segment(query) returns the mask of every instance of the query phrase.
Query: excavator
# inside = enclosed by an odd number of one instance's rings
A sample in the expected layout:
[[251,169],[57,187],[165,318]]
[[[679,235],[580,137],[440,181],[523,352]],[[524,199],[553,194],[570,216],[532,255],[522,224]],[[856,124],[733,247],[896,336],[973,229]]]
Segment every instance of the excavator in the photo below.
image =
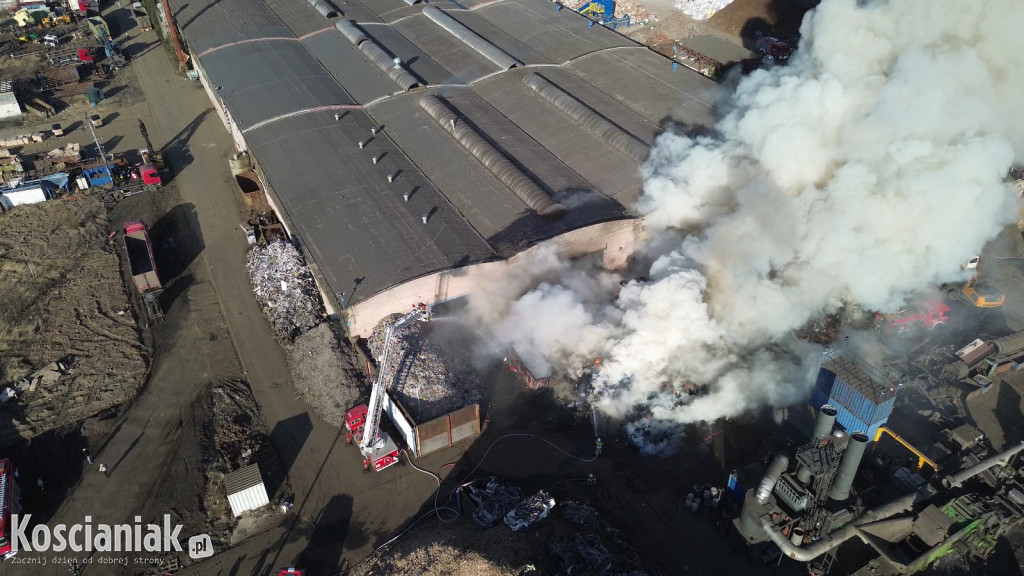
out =
[[978,266],[980,258],[976,256],[972,258],[964,268],[971,274],[964,284],[946,284],[942,286],[947,298],[954,301],[961,300],[970,303],[977,308],[997,308],[1003,306],[1007,296],[989,284],[981,279],[978,273]]
[[431,308],[421,303],[414,306],[412,311],[400,318],[386,330],[382,353],[378,360],[378,372],[372,388],[369,403],[352,408],[344,415],[348,442],[353,438],[358,439],[360,452],[363,456],[364,470],[381,471],[398,462],[398,446],[380,427],[381,419],[387,388],[390,383],[387,376],[391,368],[391,354],[394,342],[393,336],[396,329],[411,321],[428,322],[431,318]]
[[151,164],[156,168],[157,172],[163,175],[167,173],[168,169],[165,161],[163,155],[155,150],[148,135],[148,131],[143,121],[139,118],[138,123],[138,127],[141,135],[144,140],[146,147],[139,150],[143,164]]

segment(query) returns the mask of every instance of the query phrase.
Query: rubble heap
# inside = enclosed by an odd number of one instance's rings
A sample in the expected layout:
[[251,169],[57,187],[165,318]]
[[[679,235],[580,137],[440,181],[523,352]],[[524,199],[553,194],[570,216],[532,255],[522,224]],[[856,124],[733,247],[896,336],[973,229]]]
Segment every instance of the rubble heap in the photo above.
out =
[[[394,339],[388,361],[388,373],[383,375],[393,394],[406,409],[417,423],[423,423],[468,405],[478,402],[481,397],[468,362],[467,351],[448,339],[434,335],[429,323],[411,321],[396,329],[392,335]],[[388,328],[400,318],[400,314],[393,314],[381,320],[375,328],[368,342],[369,348],[380,367],[383,363],[381,356],[385,347],[384,339]]]
[[332,324],[325,322],[296,338],[288,351],[288,359],[295,386],[305,401],[318,416],[335,427],[343,427],[345,411],[358,403],[362,390],[368,388],[364,373],[359,368],[354,355],[347,345],[341,342],[332,329]]
[[613,557],[606,548],[602,545],[598,536],[593,534],[584,536],[576,533],[572,539],[553,542],[549,544],[550,549],[561,559],[567,574],[610,574]]
[[676,0],[675,5],[676,7],[694,20],[702,21],[710,19],[714,14],[728,6],[734,0]]
[[323,318],[324,312],[314,280],[297,249],[287,241],[278,241],[263,247],[256,247],[249,252],[247,267],[255,295],[276,334],[281,337],[293,338],[319,324]]

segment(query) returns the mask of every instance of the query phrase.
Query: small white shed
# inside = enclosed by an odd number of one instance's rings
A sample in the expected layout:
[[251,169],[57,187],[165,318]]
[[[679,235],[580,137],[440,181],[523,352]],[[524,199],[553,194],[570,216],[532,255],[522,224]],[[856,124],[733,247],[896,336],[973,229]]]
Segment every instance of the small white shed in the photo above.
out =
[[15,94],[11,91],[0,91],[0,119],[4,119],[16,117],[20,117],[22,115],[22,111]]
[[269,504],[269,499],[258,466],[253,464],[225,475],[224,481],[230,507],[234,516],[238,517],[247,511],[254,510]]

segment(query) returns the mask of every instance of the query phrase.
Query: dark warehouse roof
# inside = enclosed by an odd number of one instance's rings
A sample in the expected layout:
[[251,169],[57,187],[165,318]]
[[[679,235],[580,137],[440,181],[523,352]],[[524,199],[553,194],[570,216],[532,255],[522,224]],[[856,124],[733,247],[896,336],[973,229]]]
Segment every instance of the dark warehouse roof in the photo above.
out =
[[[502,0],[482,2],[411,4],[405,0],[196,0],[171,0],[186,41],[266,177],[281,211],[334,294],[345,291],[351,305],[397,284],[436,271],[512,255],[540,241],[589,224],[628,217],[642,186],[638,166],[666,121],[707,127],[713,124],[713,105],[720,95],[719,85],[685,68],[673,72],[670,61],[603,26],[588,27],[588,19],[545,0]],[[337,8],[337,19],[323,16]]]

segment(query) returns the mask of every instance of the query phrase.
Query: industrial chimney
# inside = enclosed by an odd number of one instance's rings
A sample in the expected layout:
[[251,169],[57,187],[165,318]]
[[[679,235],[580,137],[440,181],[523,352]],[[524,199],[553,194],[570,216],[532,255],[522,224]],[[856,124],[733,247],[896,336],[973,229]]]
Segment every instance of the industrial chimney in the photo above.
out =
[[852,434],[846,449],[843,455],[835,478],[829,493],[829,498],[836,501],[844,501],[849,498],[851,488],[855,476],[867,447],[869,440],[866,434],[861,430]]
[[825,403],[821,408],[818,414],[813,431],[811,439],[813,443],[817,444],[830,436],[836,420],[837,410],[834,406]]

